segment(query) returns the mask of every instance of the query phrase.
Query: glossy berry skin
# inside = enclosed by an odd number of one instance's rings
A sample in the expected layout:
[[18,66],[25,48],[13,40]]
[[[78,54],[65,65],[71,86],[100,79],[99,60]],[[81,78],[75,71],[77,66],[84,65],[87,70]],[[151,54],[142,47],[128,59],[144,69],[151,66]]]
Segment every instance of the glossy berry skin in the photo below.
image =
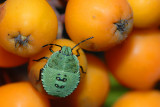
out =
[[41,77],[42,84],[46,92],[50,95],[61,97],[65,97],[71,94],[77,87],[80,81],[80,69],[79,62],[77,58],[77,56],[72,54],[72,49],[69,47],[65,46],[64,45],[60,51],[53,52],[53,54],[49,57],[47,62],[42,70]]

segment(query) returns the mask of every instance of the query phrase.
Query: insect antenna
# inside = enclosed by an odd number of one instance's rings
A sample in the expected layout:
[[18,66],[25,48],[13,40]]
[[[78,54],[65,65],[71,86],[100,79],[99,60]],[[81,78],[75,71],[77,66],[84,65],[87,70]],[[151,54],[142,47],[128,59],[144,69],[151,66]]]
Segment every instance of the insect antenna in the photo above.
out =
[[72,50],[80,44],[90,39],[95,38],[93,36],[89,38],[88,38],[84,40],[83,40],[74,46],[71,50]]

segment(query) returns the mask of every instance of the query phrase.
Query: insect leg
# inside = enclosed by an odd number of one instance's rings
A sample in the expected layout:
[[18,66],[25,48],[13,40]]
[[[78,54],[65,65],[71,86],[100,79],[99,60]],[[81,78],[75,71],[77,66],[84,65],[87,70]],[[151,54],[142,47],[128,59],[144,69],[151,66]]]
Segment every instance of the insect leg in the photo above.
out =
[[85,73],[87,72],[84,72],[83,68],[84,67],[80,66],[82,73]]
[[49,49],[53,54],[54,52],[52,49],[53,45],[51,45]]
[[41,68],[40,71],[39,75],[39,79],[37,81],[38,83],[41,79],[41,74],[43,70],[43,68]]
[[35,60],[32,61],[37,61],[37,62],[43,59],[48,59],[48,57],[42,57],[42,58]]
[[78,56],[76,57],[80,56],[79,49],[81,48],[79,48],[76,50],[77,54],[76,56]]

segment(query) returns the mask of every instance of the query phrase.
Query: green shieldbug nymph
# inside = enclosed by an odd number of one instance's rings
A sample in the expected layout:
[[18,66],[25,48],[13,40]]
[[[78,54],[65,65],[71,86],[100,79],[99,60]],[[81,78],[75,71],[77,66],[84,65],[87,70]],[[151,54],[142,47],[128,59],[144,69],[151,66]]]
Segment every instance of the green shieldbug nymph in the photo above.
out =
[[[33,60],[35,61],[39,61],[43,59],[47,59],[47,62],[41,70],[40,69],[39,79],[38,81],[42,80],[42,84],[44,89],[47,93],[49,95],[60,97],[65,97],[71,94],[77,87],[80,81],[80,68],[82,72],[82,73],[86,73],[83,71],[83,67],[79,65],[79,61],[77,57],[80,56],[79,51],[80,48],[76,49],[77,55],[74,55],[72,52],[73,49],[81,43],[85,41],[94,38],[92,37],[89,38],[84,40],[79,43],[72,48],[71,47],[63,46],[63,47],[59,45],[55,44],[48,44],[43,46],[43,47],[50,46],[49,50],[52,52],[52,54],[49,58],[47,57],[43,57],[37,60]],[[54,52],[53,53],[52,47],[54,45],[62,48],[61,49],[61,50]]]

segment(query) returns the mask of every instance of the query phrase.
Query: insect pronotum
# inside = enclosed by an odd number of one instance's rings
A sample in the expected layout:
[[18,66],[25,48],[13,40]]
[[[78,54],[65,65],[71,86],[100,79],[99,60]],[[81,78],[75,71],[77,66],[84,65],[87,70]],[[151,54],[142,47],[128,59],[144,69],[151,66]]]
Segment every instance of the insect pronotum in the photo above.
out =
[[[32,60],[35,61],[39,61],[43,59],[47,59],[48,60],[47,62],[42,69],[40,69],[39,79],[38,81],[42,80],[42,84],[45,91],[50,95],[61,97],[65,97],[71,94],[77,87],[80,81],[80,68],[82,72],[82,73],[86,73],[83,71],[83,67],[79,65],[79,61],[77,57],[80,56],[79,51],[80,48],[76,49],[77,55],[72,54],[72,50],[80,44],[88,40],[93,38],[94,37],[90,37],[80,42],[73,47],[72,48],[67,46],[62,46],[55,44],[47,44],[41,47],[51,46],[50,47],[49,49],[52,53],[52,54],[49,58],[47,57],[43,57],[37,60]],[[52,47],[53,45],[57,46],[61,48],[61,50],[54,52],[53,52]]]

